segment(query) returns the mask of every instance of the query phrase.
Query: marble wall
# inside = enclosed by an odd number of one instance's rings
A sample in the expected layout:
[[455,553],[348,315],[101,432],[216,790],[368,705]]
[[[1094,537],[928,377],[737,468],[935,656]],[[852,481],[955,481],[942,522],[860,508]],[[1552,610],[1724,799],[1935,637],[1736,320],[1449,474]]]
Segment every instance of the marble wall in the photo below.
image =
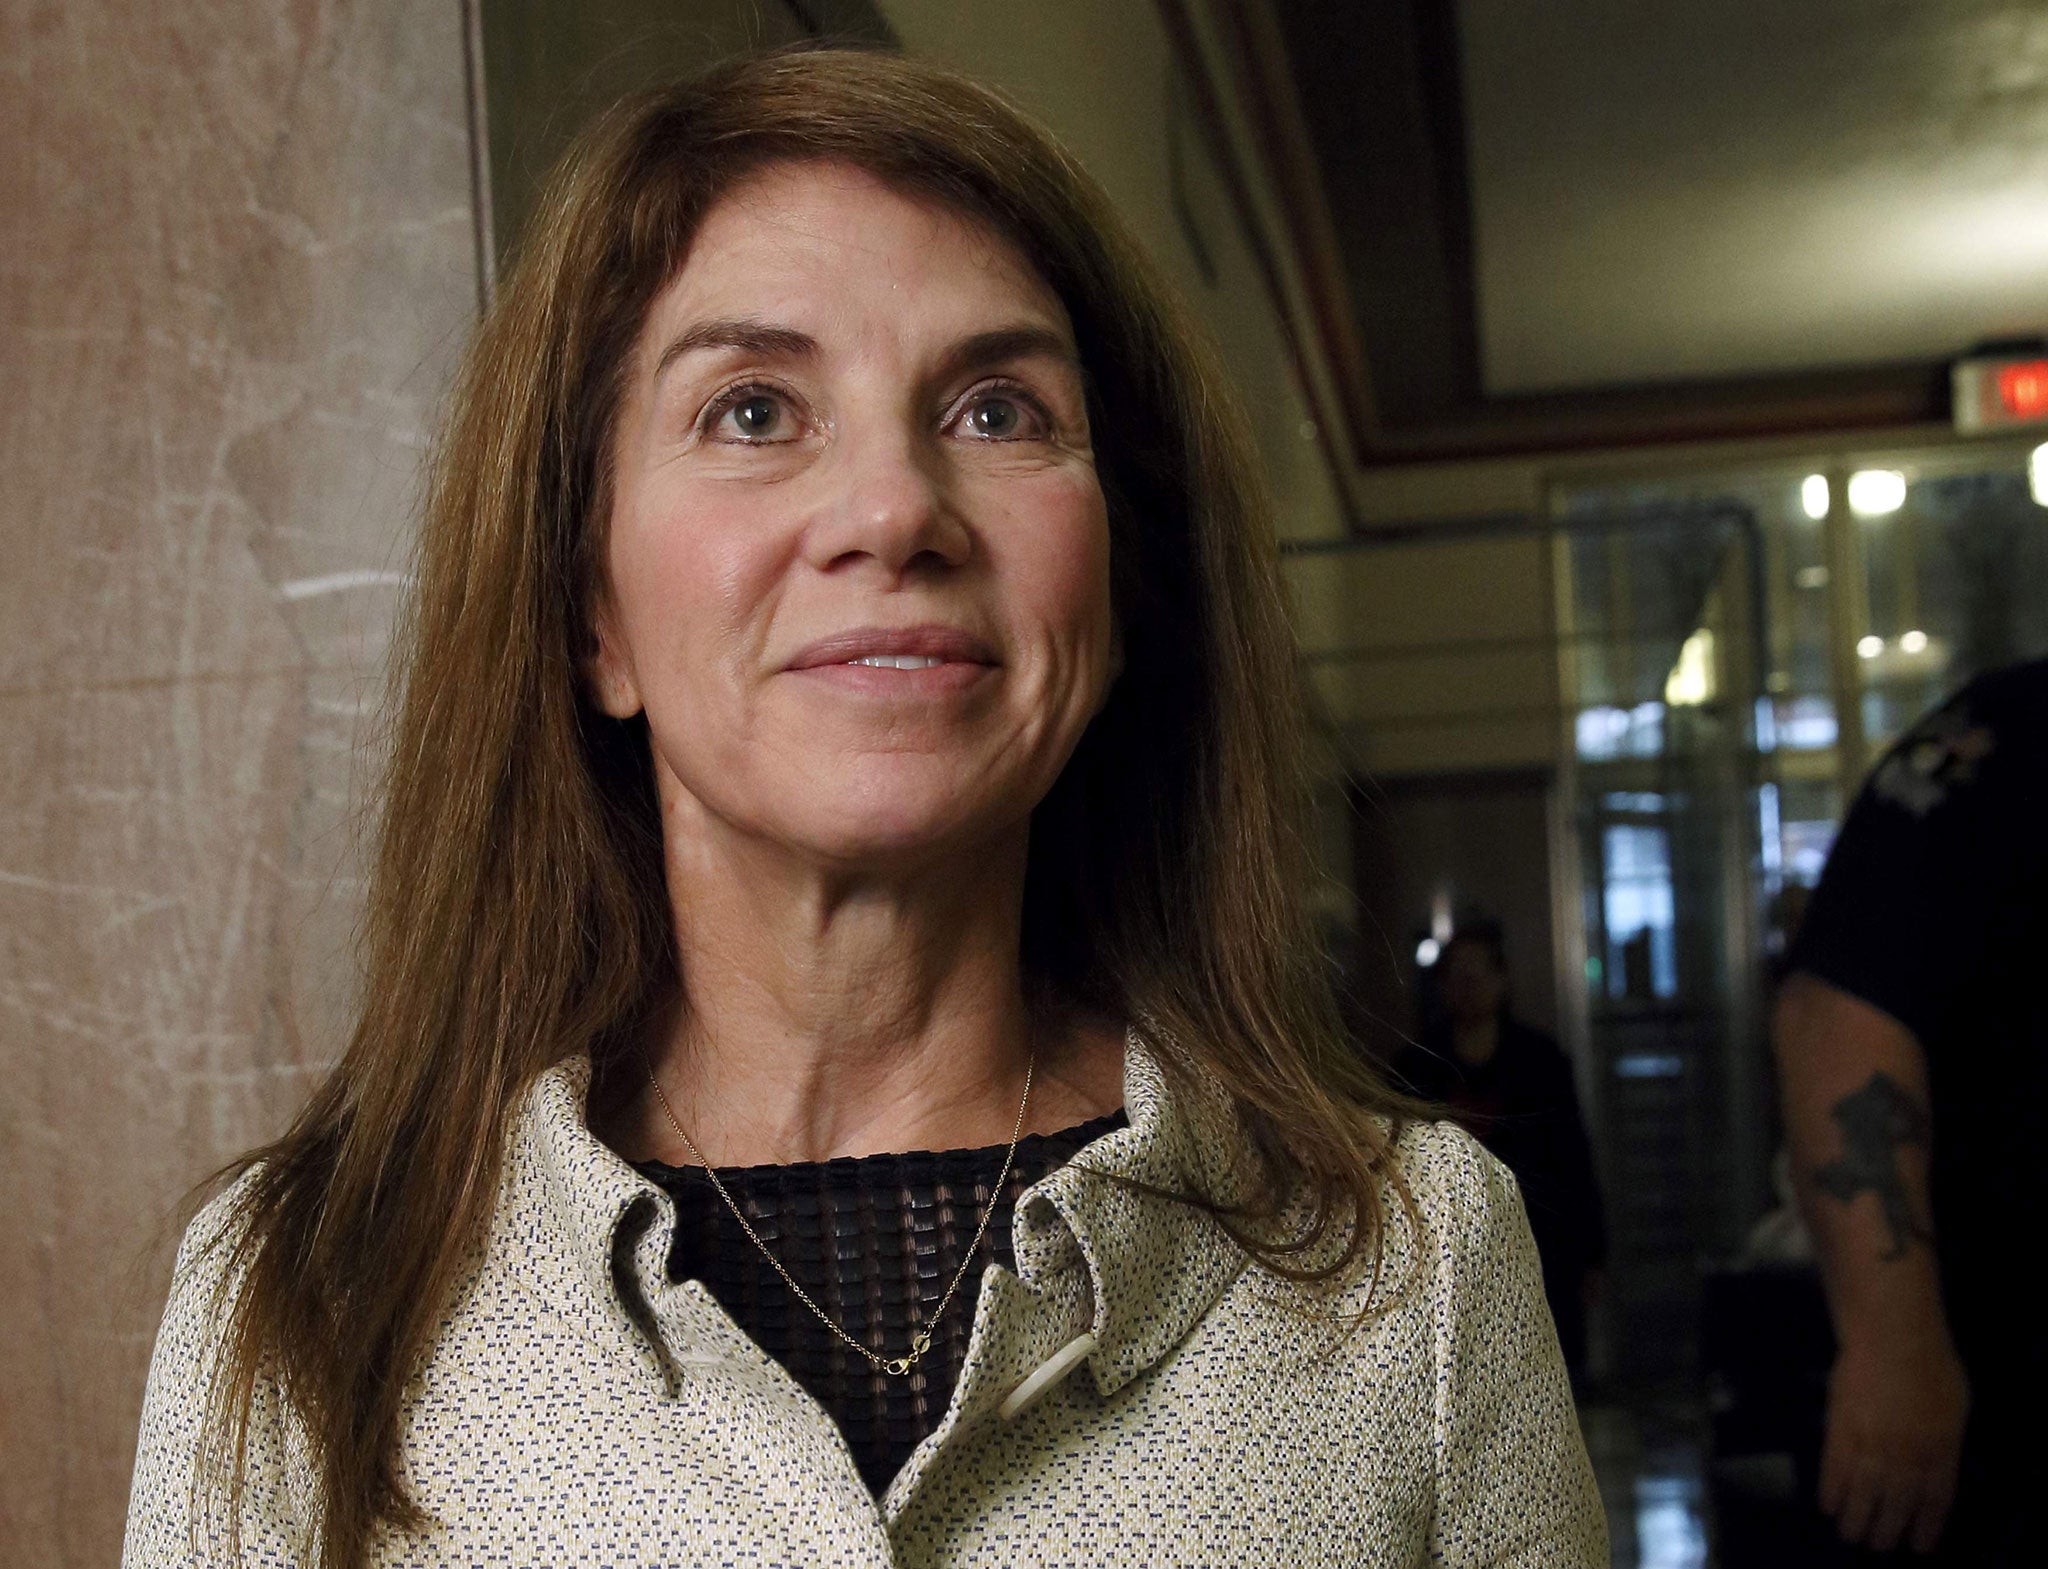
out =
[[461,5],[446,0],[18,0],[0,9],[0,932],[0,1563],[109,1566],[118,1552],[136,1416],[181,1194],[207,1170],[278,1129],[336,1048],[349,1001],[359,822],[386,631],[403,569],[415,479],[436,403],[477,301]]

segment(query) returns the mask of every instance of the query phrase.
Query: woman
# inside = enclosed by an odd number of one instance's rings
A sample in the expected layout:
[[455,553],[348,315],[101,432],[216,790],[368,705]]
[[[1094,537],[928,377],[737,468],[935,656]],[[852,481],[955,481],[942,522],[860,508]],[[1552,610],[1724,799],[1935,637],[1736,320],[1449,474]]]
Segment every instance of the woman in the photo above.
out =
[[1516,1176],[1541,1260],[1546,1297],[1574,1384],[1586,1377],[1588,1307],[1597,1294],[1606,1252],[1604,1206],[1570,1064],[1554,1039],[1513,1015],[1504,933],[1490,920],[1462,924],[1443,945],[1434,970],[1439,1014],[1424,1027],[1422,1042],[1400,1053],[1394,1064],[1396,1082],[1427,1100],[1445,1106]]
[[898,58],[813,52],[754,60],[614,114],[587,138],[544,200],[458,385],[423,529],[356,1034],[344,1060],[287,1136],[252,1157],[189,1232],[151,1370],[127,1560],[363,1564],[743,1561],[797,1564],[1213,1562],[1603,1563],[1602,1528],[1512,1182],[1460,1133],[1399,1123],[1397,1102],[1349,1060],[1302,932],[1294,659],[1240,424],[1094,190],[1038,130],[984,91]]

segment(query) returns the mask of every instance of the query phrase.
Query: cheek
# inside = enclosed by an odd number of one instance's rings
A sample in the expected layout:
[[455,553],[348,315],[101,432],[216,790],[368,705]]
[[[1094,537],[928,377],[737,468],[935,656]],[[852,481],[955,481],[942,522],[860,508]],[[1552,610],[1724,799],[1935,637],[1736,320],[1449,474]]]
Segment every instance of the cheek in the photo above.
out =
[[1111,631],[1109,533],[1103,496],[1091,473],[1051,483],[1014,517],[1013,581],[1035,620],[1060,644],[1107,647]]
[[649,508],[614,531],[610,560],[613,589],[637,667],[645,680],[660,685],[688,684],[689,673],[713,671],[744,652],[747,630],[778,574],[772,530],[762,528],[758,516],[737,517],[734,510],[697,497],[679,497],[658,508]]

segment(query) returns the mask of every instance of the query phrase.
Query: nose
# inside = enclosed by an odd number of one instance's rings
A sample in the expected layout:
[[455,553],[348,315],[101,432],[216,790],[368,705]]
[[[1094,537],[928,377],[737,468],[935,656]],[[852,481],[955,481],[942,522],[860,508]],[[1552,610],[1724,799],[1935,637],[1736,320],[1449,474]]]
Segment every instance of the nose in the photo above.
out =
[[959,567],[971,553],[971,533],[948,497],[936,455],[926,454],[912,433],[849,432],[827,479],[831,489],[807,531],[806,552],[813,566],[831,572],[869,567],[893,583],[921,571]]

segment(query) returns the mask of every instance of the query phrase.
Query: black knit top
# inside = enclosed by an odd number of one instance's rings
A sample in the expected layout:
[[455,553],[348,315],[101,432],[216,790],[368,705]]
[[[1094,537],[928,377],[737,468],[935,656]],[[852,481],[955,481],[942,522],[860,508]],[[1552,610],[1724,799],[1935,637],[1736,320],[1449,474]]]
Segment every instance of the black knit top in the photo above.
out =
[[[917,1330],[926,1327],[971,1242],[1003,1164],[1007,1144],[982,1149],[889,1154],[778,1166],[720,1168],[718,1176],[777,1258],[841,1327],[886,1359],[907,1355]],[[676,1199],[678,1222],[668,1271],[672,1280],[699,1279],[744,1332],[786,1368],[838,1423],[864,1480],[878,1496],[945,1413],[964,1362],[981,1272],[992,1262],[1012,1269],[1011,1221],[1016,1198],[1095,1139],[1127,1124],[1121,1112],[1019,1142],[1007,1191],[998,1197],[978,1261],[970,1267],[918,1367],[906,1376],[886,1376],[831,1334],[792,1293],[736,1222],[700,1168],[645,1162],[637,1168]]]

